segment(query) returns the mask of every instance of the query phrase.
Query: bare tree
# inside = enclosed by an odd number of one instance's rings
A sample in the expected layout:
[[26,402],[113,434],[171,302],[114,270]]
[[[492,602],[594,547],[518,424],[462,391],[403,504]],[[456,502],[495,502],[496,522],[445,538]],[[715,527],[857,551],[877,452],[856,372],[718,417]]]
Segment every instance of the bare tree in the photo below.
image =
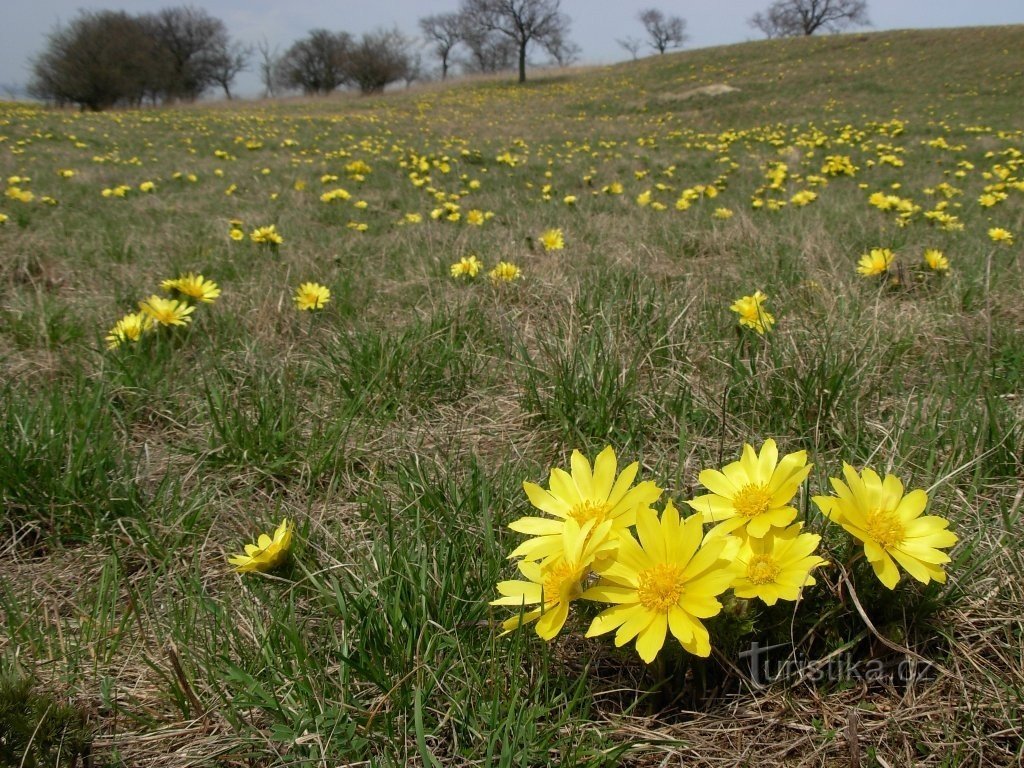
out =
[[166,84],[165,95],[170,98],[196,99],[206,88],[217,83],[215,72],[220,62],[224,62],[229,56],[230,43],[224,23],[203,10],[188,6],[164,8],[155,14],[143,19],[157,42],[168,64],[170,80]]
[[765,11],[756,13],[748,20],[749,24],[771,38],[775,37],[809,35],[822,28],[835,32],[850,26],[870,25],[866,0],[775,0]]
[[351,46],[343,67],[347,80],[357,85],[362,93],[367,94],[383,92],[387,85],[405,79],[411,67],[411,58],[407,52],[410,46],[409,41],[396,29],[389,30],[383,29],[364,34],[359,42]]
[[513,68],[517,53],[515,43],[509,38],[467,24],[463,31],[463,43],[468,53],[460,62],[464,71],[471,74],[500,72]]
[[569,18],[560,12],[560,0],[462,0],[460,11],[464,21],[464,29],[482,31],[506,37],[515,45],[518,58],[518,82],[526,82],[527,51],[532,44],[547,45],[558,35],[564,40],[567,36],[570,22]]
[[577,61],[580,57],[582,51],[580,47],[572,41],[566,39],[561,31],[555,31],[544,43],[544,48],[550,55],[555,63],[560,67],[566,67]]
[[441,72],[442,80],[446,79],[450,66],[450,59],[453,48],[463,40],[463,26],[461,17],[456,13],[445,13],[427,16],[419,20],[420,27],[427,39],[433,46],[433,51],[441,59]]
[[351,36],[343,32],[335,33],[322,29],[311,30],[308,36],[293,43],[278,62],[276,75],[283,86],[301,89],[306,95],[328,94],[347,81],[346,60],[353,46]]
[[661,10],[650,8],[641,11],[637,17],[644,26],[649,38],[649,44],[661,54],[665,53],[668,48],[681,47],[688,38],[685,32],[686,24],[685,20],[677,16],[666,16]]
[[644,41],[631,37],[616,40],[617,44],[627,51],[631,56],[634,61],[638,59],[640,49],[644,46]]
[[236,76],[247,69],[249,60],[253,52],[252,47],[236,42],[218,53],[213,58],[211,64],[211,80],[221,86],[228,100],[232,99],[230,88]]
[[255,46],[259,57],[258,64],[258,69],[260,80],[264,88],[264,97],[275,97],[278,88],[280,55],[276,46],[272,51],[270,45],[265,37]]

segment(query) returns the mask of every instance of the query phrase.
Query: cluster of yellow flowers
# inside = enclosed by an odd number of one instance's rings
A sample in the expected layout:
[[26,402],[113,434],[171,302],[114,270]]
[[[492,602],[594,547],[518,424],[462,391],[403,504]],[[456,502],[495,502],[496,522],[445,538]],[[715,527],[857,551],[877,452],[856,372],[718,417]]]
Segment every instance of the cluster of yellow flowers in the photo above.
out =
[[[453,263],[450,268],[450,273],[453,278],[462,278],[471,279],[476,277],[484,268],[484,264],[474,255],[462,258],[457,262]],[[493,283],[510,282],[522,278],[522,272],[520,268],[511,262],[499,261],[497,265],[487,273]]]
[[166,298],[154,294],[138,303],[139,311],[125,314],[109,331],[105,339],[109,349],[115,349],[129,342],[138,342],[145,333],[159,326],[183,326],[190,323],[197,303],[213,303],[221,294],[221,290],[214,281],[205,279],[203,275],[190,272],[179,277],[162,281],[161,288],[179,298]]
[[[766,605],[797,600],[803,587],[815,584],[812,572],[827,562],[816,553],[821,535],[805,532],[791,503],[812,469],[803,450],[780,457],[774,440],[768,439],[758,451],[745,444],[741,458],[718,470],[703,469],[698,480],[709,492],[686,502],[695,512],[684,519],[670,499],[659,514],[652,508],[663,492],[652,480],[635,483],[639,465],[635,462],[618,473],[614,449],[606,447],[591,464],[578,450],[572,453],[570,472],[552,468],[547,489],[526,481],[523,486],[530,503],[545,515],[524,517],[509,524],[512,530],[530,536],[511,553],[523,578],[498,582],[495,604],[516,608],[519,612],[502,623],[506,632],[535,621],[538,636],[551,641],[564,626],[572,602],[581,598],[611,605],[594,618],[586,634],[589,638],[615,630],[616,647],[635,641],[637,652],[647,664],[655,660],[670,632],[690,654],[708,657],[712,640],[702,621],[722,611],[721,596],[731,588],[737,599],[761,599]],[[928,500],[925,490],[914,490],[905,495],[900,479],[844,465],[844,480],[831,479],[835,495],[812,497],[824,516],[863,544],[863,553],[881,583],[893,590],[900,578],[897,564],[921,583],[946,581],[943,565],[951,560],[944,550],[958,541],[943,517],[922,515]]]
[[[873,248],[866,254],[862,254],[858,262],[857,271],[862,277],[871,277],[888,274],[893,268],[895,262],[896,254],[888,248]],[[938,249],[925,249],[921,263],[923,268],[938,274],[948,273],[950,268],[949,259]]]

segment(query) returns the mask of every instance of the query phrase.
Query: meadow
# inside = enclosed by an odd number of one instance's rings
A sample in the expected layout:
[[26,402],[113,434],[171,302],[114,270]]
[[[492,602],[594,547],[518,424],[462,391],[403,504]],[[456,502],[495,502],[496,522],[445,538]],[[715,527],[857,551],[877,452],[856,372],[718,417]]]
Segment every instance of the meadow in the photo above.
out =
[[[1024,26],[777,40],[667,55],[604,68],[539,74],[522,87],[501,79],[423,85],[381,96],[224,103],[91,114],[6,102],[0,112],[0,528],[0,764],[32,766],[675,765],[1011,766],[1024,761],[1024,559],[1020,538],[1024,464]],[[550,472],[613,447],[620,470],[631,464],[686,515],[705,475],[770,440],[812,464],[792,503],[824,561],[796,603],[727,598],[709,626],[711,657],[687,654],[670,635],[655,664],[585,629],[601,607],[579,599],[550,643],[528,626],[501,634],[514,609],[492,605],[498,582],[518,578],[509,553],[524,541],[508,524],[537,513],[522,483],[548,486]],[[903,577],[888,590],[814,501],[847,462],[928,492],[928,514],[946,518],[957,537],[942,582]],[[133,331],[118,320],[189,272],[217,283],[180,324]],[[288,559],[273,572],[240,572],[227,560],[286,520],[293,526]],[[303,310],[294,295],[305,282],[329,288],[327,303]],[[744,326],[730,306],[758,291],[767,297]],[[771,680],[748,663],[752,646],[773,648]]]

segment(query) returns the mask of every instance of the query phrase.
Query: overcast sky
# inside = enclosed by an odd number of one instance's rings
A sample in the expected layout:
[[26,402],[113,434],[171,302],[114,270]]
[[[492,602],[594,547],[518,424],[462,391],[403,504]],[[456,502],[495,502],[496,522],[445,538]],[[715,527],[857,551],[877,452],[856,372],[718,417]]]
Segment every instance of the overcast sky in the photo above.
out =
[[[316,26],[358,34],[379,27],[396,25],[408,35],[418,34],[417,19],[428,14],[457,10],[458,0],[275,0],[196,0],[192,3],[167,0],[6,0],[0,24],[0,86],[23,84],[30,78],[28,60],[44,47],[46,34],[58,24],[73,19],[79,9],[110,9],[141,13],[175,5],[194,5],[223,20],[234,37],[251,43],[264,39],[283,49]],[[682,16],[688,23],[688,49],[739,42],[759,37],[745,22],[750,15],[768,5],[771,0],[563,0],[562,9],[571,19],[571,37],[582,49],[581,63],[598,64],[619,61],[629,56],[615,41],[625,37],[643,37],[643,29],[635,17],[642,8],[657,7],[669,14]],[[875,30],[1024,23],[1024,0],[871,0],[868,8]],[[255,74],[243,73],[237,83],[241,95],[255,95],[259,88]]]

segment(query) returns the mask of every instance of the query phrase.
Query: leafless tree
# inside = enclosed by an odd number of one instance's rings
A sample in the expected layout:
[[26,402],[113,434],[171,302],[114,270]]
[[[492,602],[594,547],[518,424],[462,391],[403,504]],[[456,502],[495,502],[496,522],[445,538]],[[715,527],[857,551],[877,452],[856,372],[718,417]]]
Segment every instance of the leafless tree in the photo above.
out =
[[650,8],[641,11],[637,17],[644,26],[649,38],[649,44],[661,54],[665,53],[668,48],[681,47],[688,38],[685,32],[686,24],[685,20],[677,16],[666,16],[661,10]]
[[463,28],[462,41],[467,54],[459,60],[463,70],[469,74],[491,73],[509,70],[513,67],[517,51],[514,43],[510,38],[468,24]]
[[450,60],[453,48],[463,40],[463,23],[458,13],[445,13],[427,16],[419,20],[420,27],[427,39],[432,45],[434,53],[441,59],[441,72],[442,80],[446,79],[450,66]]
[[343,69],[346,75],[346,80],[358,86],[362,93],[367,94],[383,92],[387,85],[406,79],[412,64],[409,53],[410,43],[397,29],[383,29],[364,34],[358,43],[352,45],[346,57]]
[[236,41],[212,58],[211,79],[224,90],[225,96],[229,101],[233,98],[230,88],[236,76],[247,69],[249,60],[253,52],[253,48]]
[[560,11],[560,0],[462,0],[460,11],[466,29],[495,33],[512,41],[516,49],[518,61],[518,82],[526,82],[527,49],[533,44],[547,46],[557,37],[567,40],[570,19]]
[[277,46],[272,50],[267,39],[263,38],[256,46],[256,51],[258,55],[258,71],[261,82],[264,88],[264,97],[274,97],[278,89],[280,57]]
[[631,37],[616,40],[617,44],[627,51],[631,56],[634,61],[638,59],[640,51],[644,44],[644,41]]
[[811,35],[819,29],[837,31],[851,26],[870,25],[866,0],[776,0],[763,12],[756,13],[747,21],[750,25],[765,34],[767,38],[790,36]]
[[329,94],[347,81],[346,60],[353,46],[351,36],[343,32],[336,33],[321,29],[314,29],[305,37],[292,44],[278,62],[276,74],[280,83],[287,87],[300,89],[308,95]]
[[580,57],[582,51],[580,47],[572,41],[565,38],[561,32],[557,32],[544,42],[544,49],[550,54],[554,63],[561,67],[566,67],[577,61]]
[[143,20],[158,43],[168,65],[169,80],[166,84],[165,93],[166,97],[194,100],[208,87],[217,83],[215,72],[220,64],[229,58],[230,44],[226,28],[221,20],[209,15],[206,11],[189,6],[182,6],[163,9]]

